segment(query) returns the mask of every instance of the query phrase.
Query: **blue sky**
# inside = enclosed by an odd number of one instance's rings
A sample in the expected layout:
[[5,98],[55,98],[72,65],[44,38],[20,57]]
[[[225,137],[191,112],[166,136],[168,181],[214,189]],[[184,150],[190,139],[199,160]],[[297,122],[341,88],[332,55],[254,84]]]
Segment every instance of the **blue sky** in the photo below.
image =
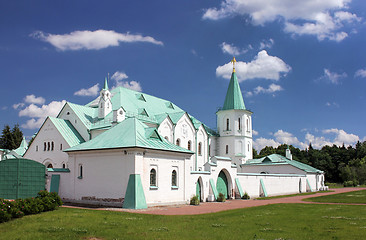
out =
[[246,107],[253,112],[254,146],[258,150],[267,145],[276,146],[283,143],[292,144],[303,149],[311,142],[314,147],[320,148],[326,144],[349,145],[366,140],[366,56],[365,52],[366,32],[366,4],[359,0],[297,0],[269,0],[135,1],[13,1],[2,0],[0,4],[0,75],[1,81],[0,126],[19,124],[28,138],[37,131],[47,115],[55,116],[65,101],[81,104],[86,104],[96,97],[106,76],[110,74],[110,86],[124,86],[172,101],[209,126],[215,129],[217,109],[223,105],[232,67],[230,61],[234,55],[237,61],[236,69]]

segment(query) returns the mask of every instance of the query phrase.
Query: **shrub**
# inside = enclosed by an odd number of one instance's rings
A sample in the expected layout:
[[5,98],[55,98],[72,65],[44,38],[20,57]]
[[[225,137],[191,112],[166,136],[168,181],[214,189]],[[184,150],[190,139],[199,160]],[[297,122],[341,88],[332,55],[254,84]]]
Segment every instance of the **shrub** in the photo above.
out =
[[200,204],[200,200],[199,200],[198,196],[194,195],[196,196],[191,197],[190,201],[190,205],[199,205]]
[[242,197],[242,199],[250,199],[250,197],[246,191]]
[[226,200],[226,198],[224,194],[223,193],[219,193],[219,195],[217,199],[218,202],[225,202]]
[[344,187],[353,187],[354,185],[353,181],[345,181],[344,183]]

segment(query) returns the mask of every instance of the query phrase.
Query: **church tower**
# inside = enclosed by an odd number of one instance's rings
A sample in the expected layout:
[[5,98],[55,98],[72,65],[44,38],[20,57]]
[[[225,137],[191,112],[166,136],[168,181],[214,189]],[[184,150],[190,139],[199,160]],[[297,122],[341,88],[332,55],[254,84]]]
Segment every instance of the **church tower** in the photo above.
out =
[[218,140],[219,144],[218,154],[221,156],[230,157],[233,163],[239,165],[243,163],[247,160],[253,158],[252,147],[252,120],[251,118],[252,112],[246,109],[236,74],[235,67],[235,56],[232,61],[233,65],[233,69],[224,104],[222,109],[217,112],[217,128],[220,136]]
[[108,81],[106,77],[103,89],[100,92],[100,96],[98,106],[98,117],[100,118],[104,118],[112,111],[111,94],[108,87]]

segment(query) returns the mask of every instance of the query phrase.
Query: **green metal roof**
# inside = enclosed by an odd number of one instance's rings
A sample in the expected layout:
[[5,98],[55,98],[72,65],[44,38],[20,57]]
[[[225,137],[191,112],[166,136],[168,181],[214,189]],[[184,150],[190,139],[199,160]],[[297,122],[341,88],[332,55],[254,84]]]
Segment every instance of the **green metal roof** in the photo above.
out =
[[138,147],[150,149],[188,153],[193,154],[193,152],[181,147],[175,145],[169,142],[158,134],[157,129],[149,127],[136,118],[128,118],[105,132],[99,135],[93,139],[89,141],[65,150],[67,152],[78,151],[93,150],[106,149],[125,148]]
[[86,142],[73,126],[70,122],[71,121],[57,118],[49,117],[49,118],[58,130],[65,140],[69,145],[71,147],[78,145],[84,142]]
[[306,164],[299,162],[295,160],[291,160],[281,155],[277,154],[272,154],[265,157],[263,157],[259,159],[252,159],[247,161],[246,163],[242,164],[243,166],[248,165],[277,165],[288,164],[309,173],[320,173],[324,172],[320,170]]
[[98,109],[85,106],[67,102],[66,105],[68,105],[75,113],[85,126],[89,129],[91,129],[93,125],[97,120],[98,122]]
[[236,74],[234,71],[231,76],[231,77],[230,81],[225,100],[222,110],[233,110],[231,109],[240,110],[244,110],[246,109],[240,88],[237,78]]
[[25,153],[28,148],[28,144],[24,136],[23,137],[22,141],[20,145],[20,146],[16,149],[13,151],[17,154],[22,157]]

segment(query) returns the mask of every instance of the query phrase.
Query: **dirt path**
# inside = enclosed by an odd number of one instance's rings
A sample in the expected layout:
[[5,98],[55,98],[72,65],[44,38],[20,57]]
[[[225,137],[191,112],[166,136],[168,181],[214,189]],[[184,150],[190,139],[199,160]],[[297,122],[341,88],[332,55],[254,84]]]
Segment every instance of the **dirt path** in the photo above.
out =
[[[234,209],[244,208],[267,205],[271,204],[286,203],[293,203],[316,204],[333,204],[331,203],[321,203],[307,202],[301,201],[306,198],[322,196],[355,191],[362,190],[366,190],[366,188],[341,188],[339,189],[330,189],[335,192],[318,193],[310,195],[303,195],[273,199],[265,200],[229,200],[223,203],[215,202],[202,203],[198,206],[186,205],[164,206],[160,207],[153,207],[146,209],[136,210],[116,208],[98,208],[98,210],[104,210],[119,211],[135,213],[151,214],[164,215],[192,215],[210,213],[229,210]],[[366,204],[351,204],[354,205],[366,205]]]

